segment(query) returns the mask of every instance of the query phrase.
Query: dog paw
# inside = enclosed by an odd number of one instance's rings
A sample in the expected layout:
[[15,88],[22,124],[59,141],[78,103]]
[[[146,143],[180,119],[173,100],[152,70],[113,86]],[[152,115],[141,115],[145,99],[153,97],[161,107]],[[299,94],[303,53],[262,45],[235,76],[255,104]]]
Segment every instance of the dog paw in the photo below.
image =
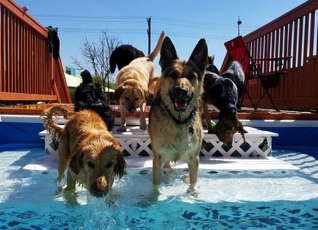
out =
[[71,206],[75,206],[79,204],[77,200],[78,194],[75,189],[69,189],[65,188],[64,190],[63,188],[63,197],[65,201],[65,203]]
[[159,187],[161,186],[157,185],[153,185],[153,188],[152,193],[150,199],[150,201],[158,201],[158,199],[161,194],[159,190]]
[[61,183],[63,181],[64,177],[64,175],[61,175],[59,176],[55,179],[56,184],[57,183]]
[[126,128],[122,127],[121,127],[117,129],[117,132],[126,132]]
[[145,131],[147,129],[147,125],[145,124],[141,124],[140,127],[141,130]]
[[195,189],[193,185],[190,185],[187,190],[187,194],[188,193],[193,196],[196,197],[198,196],[198,194],[195,190]]

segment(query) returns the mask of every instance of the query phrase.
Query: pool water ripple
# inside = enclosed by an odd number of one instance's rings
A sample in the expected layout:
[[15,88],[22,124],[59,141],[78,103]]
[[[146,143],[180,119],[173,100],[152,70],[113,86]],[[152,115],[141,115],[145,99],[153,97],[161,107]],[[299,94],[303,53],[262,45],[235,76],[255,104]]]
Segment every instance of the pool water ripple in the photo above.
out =
[[152,200],[152,175],[151,168],[127,168],[127,174],[120,180],[115,180],[113,196],[101,199],[97,199],[88,195],[87,190],[78,187],[78,205],[73,206],[66,204],[63,196],[55,194],[58,186],[53,182],[57,175],[55,167],[44,170],[27,170],[23,168],[34,160],[43,157],[43,149],[24,149],[11,151],[1,152],[0,171],[0,229],[166,229],[295,229],[318,229],[318,183],[317,179],[318,165],[315,159],[305,154],[284,150],[274,151],[274,157],[298,166],[300,170],[216,170],[200,169],[197,187],[198,196],[194,197],[186,193],[187,186],[185,182],[188,174],[187,170],[178,168],[171,177],[165,177],[160,190],[161,194],[156,202]]

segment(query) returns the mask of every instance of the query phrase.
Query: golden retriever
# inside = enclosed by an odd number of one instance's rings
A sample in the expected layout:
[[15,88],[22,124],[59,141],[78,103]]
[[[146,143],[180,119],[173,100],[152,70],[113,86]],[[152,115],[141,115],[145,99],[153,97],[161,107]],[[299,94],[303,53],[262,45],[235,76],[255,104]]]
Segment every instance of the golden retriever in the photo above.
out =
[[170,161],[186,160],[189,169],[190,183],[187,192],[195,194],[195,185],[197,181],[199,161],[199,155],[202,144],[202,125],[200,111],[201,99],[201,95],[203,91],[203,79],[208,57],[207,45],[204,39],[199,40],[188,61],[178,59],[177,53],[174,46],[169,37],[165,37],[161,50],[160,65],[162,69],[161,79],[156,83],[160,84],[159,90],[150,108],[148,131],[151,139],[151,147],[154,155],[153,164],[153,182],[154,192],[158,192],[161,181],[161,177],[163,168],[170,168]]
[[[95,112],[91,110],[85,109],[75,113],[68,110],[64,107],[60,105],[55,105],[50,108],[42,112],[41,116],[44,121],[44,126],[52,137],[59,140],[58,153],[58,173],[57,182],[61,182],[64,177],[64,172],[68,166],[67,179],[67,185],[64,191],[70,191],[75,190],[76,182],[87,188],[91,195],[98,197],[105,196],[112,187],[116,174],[120,179],[124,174],[126,163],[120,149],[120,145],[108,131],[107,127],[100,116]],[[57,115],[69,119],[63,128],[58,126],[56,122],[52,117]]]
[[149,96],[148,84],[155,75],[155,67],[153,61],[160,51],[161,47],[165,35],[166,34],[162,31],[156,46],[155,48],[148,56],[136,58],[127,65],[120,70],[116,78],[116,83],[115,98],[119,99],[121,118],[121,127],[117,130],[121,132],[126,131],[126,111],[131,114],[135,112],[138,107],[141,113],[140,122],[140,128],[145,131],[147,127],[145,116],[146,103]]

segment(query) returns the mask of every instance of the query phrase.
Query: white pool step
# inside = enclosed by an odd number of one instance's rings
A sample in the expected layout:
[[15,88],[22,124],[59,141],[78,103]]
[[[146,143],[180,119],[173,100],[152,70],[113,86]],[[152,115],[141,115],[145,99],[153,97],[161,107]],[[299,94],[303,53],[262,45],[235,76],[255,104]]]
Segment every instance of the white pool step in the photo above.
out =
[[[229,147],[220,142],[215,134],[208,134],[206,130],[204,130],[204,135],[205,145],[201,152],[201,156],[212,157],[239,158],[266,158],[271,156],[272,148],[272,137],[278,137],[277,133],[267,131],[245,126],[244,128],[249,132],[245,134],[246,142],[245,144],[239,132],[234,135],[232,147]],[[147,130],[143,131],[137,126],[128,126],[126,132],[117,132],[119,126],[115,126],[112,131],[113,135],[121,145],[124,156],[152,156],[152,153],[150,143],[150,139]],[[45,149],[48,154],[55,153],[56,150],[52,149],[51,145],[52,141],[50,136],[45,129],[38,134],[45,140]]]

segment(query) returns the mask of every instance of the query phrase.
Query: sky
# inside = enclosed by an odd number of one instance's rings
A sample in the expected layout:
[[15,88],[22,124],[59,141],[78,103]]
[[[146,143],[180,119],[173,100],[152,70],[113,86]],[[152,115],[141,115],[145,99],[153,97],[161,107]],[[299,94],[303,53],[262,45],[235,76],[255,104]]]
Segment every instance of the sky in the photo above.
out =
[[[148,26],[147,19],[151,17],[151,50],[153,49],[162,30],[170,37],[177,51],[179,58],[188,59],[197,42],[202,38],[206,38],[209,54],[214,54],[215,58],[214,64],[220,68],[226,53],[224,43],[238,35],[246,35],[286,13],[305,2],[305,0],[186,0],[103,0],[14,0],[19,5],[28,7],[28,13],[44,26],[57,27],[60,41],[60,56],[64,66],[74,66],[72,57],[83,61],[80,51],[85,38],[90,42],[97,42],[105,31],[109,37],[118,39],[123,44],[130,44],[148,54],[148,36],[147,32]],[[154,62],[158,74],[160,74],[159,59],[158,55]],[[242,22],[238,28],[238,18]],[[75,73],[79,75],[80,70]]]

